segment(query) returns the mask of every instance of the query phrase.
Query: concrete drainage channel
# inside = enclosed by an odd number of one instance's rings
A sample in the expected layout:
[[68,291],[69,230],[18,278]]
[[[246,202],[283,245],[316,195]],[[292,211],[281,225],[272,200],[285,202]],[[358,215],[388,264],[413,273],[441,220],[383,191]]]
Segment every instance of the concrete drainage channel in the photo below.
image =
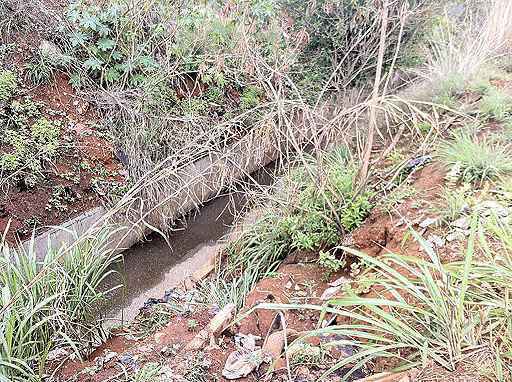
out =
[[[175,178],[181,185],[175,189],[181,190],[168,198],[166,212],[171,210],[174,220],[191,211],[198,205],[206,204],[196,216],[188,214],[187,225],[171,235],[171,249],[165,240],[156,234],[152,234],[145,224],[133,225],[133,215],[121,214],[110,216],[108,211],[102,207],[95,208],[61,225],[61,229],[52,229],[36,237],[35,244],[36,252],[40,261],[44,258],[49,248],[55,249],[63,245],[70,246],[81,236],[87,234],[99,221],[116,222],[116,226],[120,228],[112,237],[108,245],[111,249],[124,248],[124,266],[119,270],[120,280],[109,280],[109,284],[121,283],[125,286],[113,293],[107,307],[101,310],[116,321],[123,320],[129,321],[136,316],[140,307],[150,298],[161,298],[167,290],[178,285],[191,277],[200,278],[197,274],[226,245],[219,241],[228,231],[234,217],[227,205],[229,201],[227,197],[217,197],[223,189],[234,181],[263,168],[278,158],[278,145],[274,136],[261,137],[250,134],[219,154],[202,159],[184,168]],[[161,228],[156,221],[150,221],[150,225]]]

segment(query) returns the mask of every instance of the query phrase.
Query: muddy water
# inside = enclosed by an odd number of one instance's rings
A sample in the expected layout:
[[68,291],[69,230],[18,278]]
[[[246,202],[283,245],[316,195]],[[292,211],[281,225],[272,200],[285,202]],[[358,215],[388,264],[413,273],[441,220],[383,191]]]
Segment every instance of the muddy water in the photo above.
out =
[[[166,291],[181,284],[185,279],[204,264],[212,251],[217,251],[222,244],[223,237],[227,235],[234,220],[234,216],[243,205],[246,198],[243,194],[238,193],[230,197],[226,196],[218,197],[203,206],[200,210],[187,216],[183,224],[178,225],[173,233],[168,238],[170,246],[165,239],[158,235],[154,234],[150,236],[148,241],[140,243],[124,252],[124,263],[117,269],[119,273],[116,279],[109,280],[107,288],[121,284],[124,286],[113,293],[107,305],[103,310],[102,315],[111,323],[120,323],[130,321],[138,314],[139,310],[149,298],[162,298]],[[274,162],[252,175],[252,180],[262,185],[270,184],[275,166]]]
[[[136,245],[124,253],[124,263],[117,269],[119,273],[115,280],[110,280],[108,284],[113,285],[117,283],[125,285],[113,293],[109,302],[105,315],[109,322],[124,322],[132,320],[137,314],[139,310],[149,298],[162,298],[167,290],[177,286],[196,270],[205,263],[210,253],[219,249],[221,240],[228,232],[234,218],[233,204],[228,197],[224,196],[216,199],[203,206],[200,211],[189,215],[184,223],[179,225],[169,238],[170,246],[160,235],[154,234],[149,237],[147,241]],[[240,197],[234,208],[241,204]]]

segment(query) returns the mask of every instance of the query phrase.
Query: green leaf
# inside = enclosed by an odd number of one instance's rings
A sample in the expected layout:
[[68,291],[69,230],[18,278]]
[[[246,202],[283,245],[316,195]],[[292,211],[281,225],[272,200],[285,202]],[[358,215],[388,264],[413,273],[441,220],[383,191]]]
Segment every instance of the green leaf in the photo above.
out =
[[89,70],[101,70],[102,66],[104,63],[100,60],[96,58],[92,57],[91,57],[84,62],[84,67]]
[[81,27],[90,29],[94,31],[96,31],[100,23],[99,22],[98,18],[90,13],[87,12],[83,14],[83,16],[80,21],[80,25]]
[[87,40],[87,35],[86,35],[83,33],[78,31],[74,31],[76,32],[73,32],[70,38],[71,45],[74,47],[80,46],[85,44]]
[[105,38],[100,38],[102,39],[98,40],[97,45],[98,48],[103,51],[107,51],[112,50],[115,46],[115,41],[111,39]]
[[105,73],[105,79],[107,82],[112,83],[116,82],[120,79],[121,75],[121,73],[117,70],[114,68],[108,68]]

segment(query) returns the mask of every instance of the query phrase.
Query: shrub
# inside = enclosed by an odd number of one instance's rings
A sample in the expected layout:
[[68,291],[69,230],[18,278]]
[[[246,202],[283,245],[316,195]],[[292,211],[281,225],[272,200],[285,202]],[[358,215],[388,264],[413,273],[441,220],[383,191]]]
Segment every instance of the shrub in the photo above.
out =
[[476,136],[463,131],[455,132],[452,140],[445,142],[439,147],[438,154],[440,159],[450,166],[456,166],[460,167],[460,175],[463,180],[467,182],[482,182],[488,179],[494,179],[499,176],[512,172],[512,161],[510,161],[510,147],[506,144],[498,142],[491,142],[485,139],[478,139]]
[[17,88],[17,78],[15,73],[9,70],[0,70],[0,103],[5,102],[12,98]]

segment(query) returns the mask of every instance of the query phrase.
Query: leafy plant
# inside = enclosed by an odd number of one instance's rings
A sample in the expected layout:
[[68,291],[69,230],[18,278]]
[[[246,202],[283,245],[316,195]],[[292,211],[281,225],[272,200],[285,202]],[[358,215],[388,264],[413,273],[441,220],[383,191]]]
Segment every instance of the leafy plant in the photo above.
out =
[[148,43],[154,39],[160,32],[162,25],[138,25],[131,20],[126,6],[121,3],[112,2],[104,6],[90,5],[82,1],[77,1],[70,5],[67,12],[67,18],[70,25],[66,31],[71,45],[71,50],[67,53],[83,61],[83,68],[94,78],[102,84],[111,85],[117,83],[125,83],[129,81],[135,84],[147,74],[153,71],[158,66],[150,52],[151,48]]
[[18,85],[17,78],[15,73],[9,70],[0,70],[0,103],[5,102],[12,98]]
[[318,264],[323,268],[325,268],[328,276],[341,270],[346,265],[346,261],[342,259],[337,259],[335,255],[329,252],[321,251],[319,253]]

